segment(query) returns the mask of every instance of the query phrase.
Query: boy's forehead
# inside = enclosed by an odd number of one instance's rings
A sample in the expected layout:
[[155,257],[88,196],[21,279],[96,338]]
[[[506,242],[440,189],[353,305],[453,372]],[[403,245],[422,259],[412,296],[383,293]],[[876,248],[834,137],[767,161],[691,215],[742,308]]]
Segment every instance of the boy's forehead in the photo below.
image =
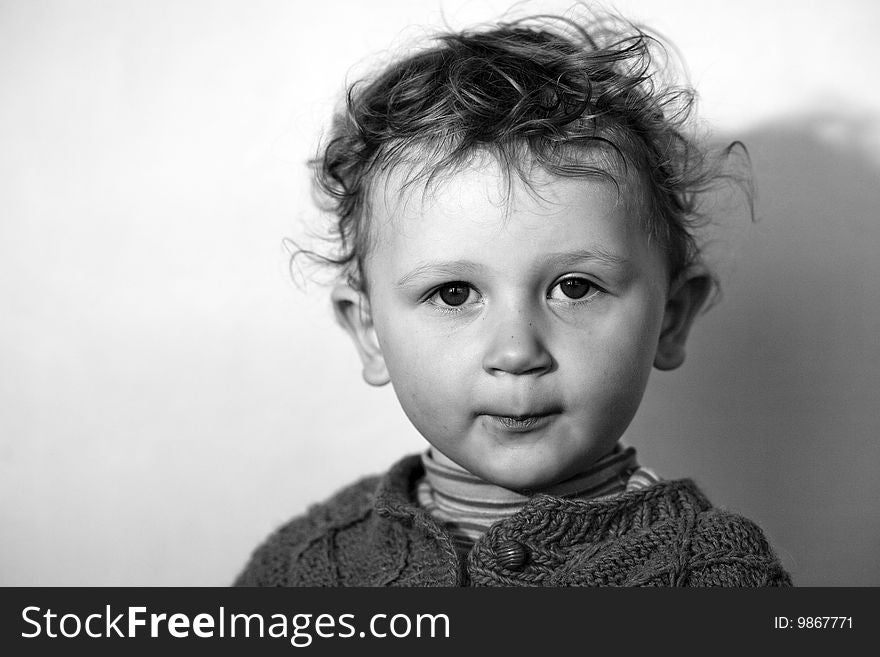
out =
[[590,178],[561,176],[536,165],[518,169],[502,166],[495,157],[483,153],[465,164],[433,171],[417,161],[406,161],[389,168],[374,180],[369,195],[368,212],[373,231],[383,227],[401,227],[401,218],[415,218],[436,210],[447,216],[469,216],[487,209],[496,213],[500,210],[507,216],[525,198],[530,206],[551,215],[571,203],[571,195],[562,191],[583,185],[593,195],[600,194],[610,206],[624,205],[630,216],[639,216],[643,207],[644,185],[627,173],[611,170],[607,163],[594,158],[598,173]]

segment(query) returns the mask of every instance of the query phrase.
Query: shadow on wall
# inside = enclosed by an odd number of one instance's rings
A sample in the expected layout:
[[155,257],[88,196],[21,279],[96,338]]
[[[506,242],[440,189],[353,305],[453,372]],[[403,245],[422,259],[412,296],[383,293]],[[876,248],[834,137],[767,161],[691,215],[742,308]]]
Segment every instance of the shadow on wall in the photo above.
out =
[[878,135],[878,125],[836,117],[818,116],[762,127],[740,136],[750,151],[758,189],[755,224],[735,254],[721,303],[704,316],[695,328],[686,365],[678,373],[654,374],[643,412],[633,430],[644,463],[670,476],[694,476],[718,505],[751,517],[762,525],[798,585],[833,586],[880,586],[880,338],[880,154],[869,151],[864,138]]

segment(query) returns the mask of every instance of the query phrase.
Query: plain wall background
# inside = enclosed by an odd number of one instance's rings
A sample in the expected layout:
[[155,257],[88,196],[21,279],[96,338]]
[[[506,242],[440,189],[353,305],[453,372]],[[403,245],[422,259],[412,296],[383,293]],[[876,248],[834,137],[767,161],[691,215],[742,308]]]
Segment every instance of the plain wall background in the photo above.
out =
[[[354,349],[332,319],[325,289],[313,284],[300,291],[291,281],[282,241],[317,223],[304,166],[347,78],[445,20],[455,28],[496,17],[508,2],[447,0],[351,1],[19,1],[0,4],[0,585],[224,585],[230,583],[253,549],[275,526],[362,474],[382,471],[401,455],[426,445],[404,419],[390,388],[375,390],[364,385]],[[757,225],[734,215],[717,238],[726,296],[694,329],[688,360],[680,371],[654,374],[641,410],[623,440],[639,449],[642,462],[668,477],[692,476],[717,504],[760,522],[799,585],[880,585],[880,440],[880,219],[880,91],[876,82],[880,5],[871,1],[617,1],[622,13],[655,27],[679,47],[701,96],[700,115],[722,139],[743,139],[750,149],[759,189]],[[534,10],[565,9],[569,2],[528,3]]]

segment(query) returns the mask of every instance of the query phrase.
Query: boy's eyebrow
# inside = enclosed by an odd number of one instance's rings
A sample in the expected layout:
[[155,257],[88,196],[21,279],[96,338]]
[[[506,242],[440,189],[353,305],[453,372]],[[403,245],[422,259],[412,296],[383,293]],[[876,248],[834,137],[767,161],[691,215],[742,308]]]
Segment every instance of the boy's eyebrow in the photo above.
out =
[[631,264],[630,260],[625,257],[605,250],[600,248],[590,250],[586,249],[568,252],[551,253],[547,255],[547,259],[561,266],[572,266],[585,261],[595,261],[608,266],[618,268],[628,268]]
[[458,260],[456,261],[437,261],[424,263],[416,267],[404,275],[397,281],[396,286],[403,287],[421,278],[431,276],[448,276],[451,278],[460,278],[464,276],[472,275],[481,269],[480,265],[471,261],[465,260]]

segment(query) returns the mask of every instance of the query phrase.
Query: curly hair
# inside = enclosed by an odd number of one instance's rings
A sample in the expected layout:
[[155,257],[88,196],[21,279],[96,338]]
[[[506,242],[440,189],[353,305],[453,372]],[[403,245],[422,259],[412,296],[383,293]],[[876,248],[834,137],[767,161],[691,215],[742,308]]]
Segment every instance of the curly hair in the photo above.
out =
[[701,222],[697,197],[724,175],[686,129],[696,96],[691,88],[666,84],[668,53],[660,40],[624,20],[598,16],[582,22],[559,16],[535,16],[487,28],[439,35],[431,47],[393,63],[371,79],[349,85],[344,107],[335,115],[329,136],[318,156],[312,161],[317,191],[335,217],[330,233],[336,249],[330,256],[307,253],[340,268],[349,285],[365,291],[364,262],[371,245],[369,197],[376,179],[406,161],[409,171],[405,184],[431,180],[441,173],[465,166],[481,153],[493,155],[505,170],[529,182],[529,168],[537,165],[552,174],[569,177],[598,177],[610,180],[621,190],[620,177],[634,169],[643,188],[645,229],[667,254],[670,280],[700,260],[695,231]]

